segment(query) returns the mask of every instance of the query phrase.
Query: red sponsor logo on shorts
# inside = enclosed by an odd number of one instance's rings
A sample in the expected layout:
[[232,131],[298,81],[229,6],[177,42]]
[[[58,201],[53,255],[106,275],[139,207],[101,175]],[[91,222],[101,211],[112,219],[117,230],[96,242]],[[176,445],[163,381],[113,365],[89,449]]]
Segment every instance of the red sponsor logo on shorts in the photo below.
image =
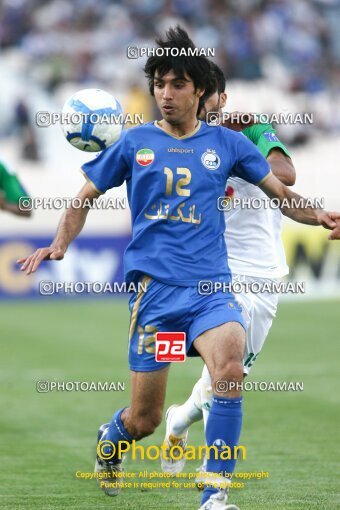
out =
[[186,358],[186,334],[183,332],[156,332],[156,340],[155,344],[156,348],[156,362],[184,362]]

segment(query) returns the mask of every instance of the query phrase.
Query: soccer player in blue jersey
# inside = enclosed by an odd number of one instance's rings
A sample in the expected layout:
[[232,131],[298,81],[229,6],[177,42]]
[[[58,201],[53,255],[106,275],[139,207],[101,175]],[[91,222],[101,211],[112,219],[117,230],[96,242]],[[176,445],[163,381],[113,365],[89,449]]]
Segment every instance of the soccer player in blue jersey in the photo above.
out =
[[[217,209],[218,197],[223,196],[227,179],[232,174],[259,186],[266,194],[281,201],[299,197],[272,175],[268,164],[256,147],[241,134],[221,127],[211,127],[196,118],[198,107],[210,74],[210,63],[205,57],[172,57],[164,52],[163,56],[149,57],[145,68],[151,92],[162,115],[162,120],[127,130],[122,135],[120,140],[82,168],[88,180],[78,195],[80,200],[93,200],[103,193],[126,182],[132,220],[132,240],[125,253],[125,272],[127,282],[144,281],[148,291],[133,295],[130,301],[131,317],[129,337],[129,360],[131,372],[131,400],[127,407],[117,410],[109,423],[100,426],[98,440],[110,440],[115,446],[121,441],[139,440],[151,434],[161,422],[169,365],[155,361],[155,332],[177,331],[186,333],[188,355],[200,355],[206,364],[214,384],[220,380],[242,382],[245,333],[241,310],[231,293],[218,291],[208,296],[201,296],[198,290],[200,280],[229,283],[231,278],[227,260],[227,249],[224,239],[224,214]],[[206,429],[207,445],[227,445],[233,450],[238,443],[242,424],[242,397],[237,388],[223,393],[215,391]],[[32,274],[44,259],[58,260],[63,258],[70,243],[82,230],[88,212],[86,208],[70,208],[64,214],[52,244],[19,261],[22,270]],[[207,483],[202,495],[201,510],[226,509],[226,489],[229,478],[235,467],[236,458],[226,460],[220,455],[208,460],[207,471],[217,476],[213,479],[217,486]],[[286,215],[302,223],[321,225],[331,230],[330,239],[340,239],[340,214],[302,206],[283,209]],[[110,460],[97,459],[96,471],[104,475],[104,491],[111,496],[118,494],[116,484],[112,484],[113,477],[122,467],[116,452]],[[167,32],[167,39],[157,41],[160,46],[187,50],[194,47],[186,33],[178,28]]]

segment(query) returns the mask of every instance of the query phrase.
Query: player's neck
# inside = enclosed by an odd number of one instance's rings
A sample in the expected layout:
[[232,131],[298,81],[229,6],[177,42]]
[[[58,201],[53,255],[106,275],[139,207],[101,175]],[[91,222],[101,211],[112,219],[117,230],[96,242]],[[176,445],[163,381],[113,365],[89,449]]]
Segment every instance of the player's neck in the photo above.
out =
[[200,125],[200,121],[197,120],[197,118],[195,118],[183,123],[174,125],[169,123],[164,119],[156,123],[158,126],[171,135],[176,137],[180,137],[187,136],[194,133]]

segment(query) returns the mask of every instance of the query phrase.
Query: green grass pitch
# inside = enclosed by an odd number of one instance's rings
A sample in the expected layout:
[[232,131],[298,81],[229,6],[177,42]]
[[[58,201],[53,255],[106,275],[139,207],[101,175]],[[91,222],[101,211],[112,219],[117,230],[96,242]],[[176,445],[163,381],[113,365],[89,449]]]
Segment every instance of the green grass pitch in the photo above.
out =
[[[0,509],[25,510],[135,509],[198,510],[199,494],[195,489],[169,490],[128,490],[115,498],[108,498],[98,489],[95,481],[76,479],[76,471],[93,471],[96,432],[99,425],[110,419],[113,411],[129,402],[129,379],[127,365],[127,330],[129,321],[127,303],[122,301],[84,301],[2,304],[0,316],[1,345],[1,403],[0,424],[1,442]],[[244,404],[244,426],[240,442],[247,447],[247,459],[238,464],[238,471],[269,471],[269,479],[248,481],[244,489],[231,490],[230,501],[240,506],[241,510],[333,510],[340,507],[337,454],[340,437],[338,377],[339,349],[339,301],[281,303],[265,349],[255,364],[250,380],[303,381],[304,392],[247,392]],[[35,383],[40,380],[77,381],[121,381],[126,383],[126,392],[66,392],[36,393]],[[201,370],[201,361],[189,359],[184,365],[172,366],[166,404],[184,401]],[[131,471],[160,469],[157,461],[133,462],[127,458],[126,468]],[[192,445],[202,443],[201,424],[194,424],[189,441]],[[163,422],[154,436],[146,439],[143,444],[161,444],[165,428]],[[198,466],[197,462],[188,466],[190,472]]]

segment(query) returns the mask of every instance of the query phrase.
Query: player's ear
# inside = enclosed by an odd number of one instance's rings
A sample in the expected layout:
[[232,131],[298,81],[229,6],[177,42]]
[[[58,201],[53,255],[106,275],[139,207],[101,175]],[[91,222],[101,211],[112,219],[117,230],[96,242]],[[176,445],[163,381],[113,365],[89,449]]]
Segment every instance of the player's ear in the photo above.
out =
[[197,89],[196,92],[197,97],[199,97],[199,98],[203,96],[205,92],[205,89]]
[[227,99],[227,94],[228,93],[224,92],[220,94],[220,108],[222,108],[226,105]]

